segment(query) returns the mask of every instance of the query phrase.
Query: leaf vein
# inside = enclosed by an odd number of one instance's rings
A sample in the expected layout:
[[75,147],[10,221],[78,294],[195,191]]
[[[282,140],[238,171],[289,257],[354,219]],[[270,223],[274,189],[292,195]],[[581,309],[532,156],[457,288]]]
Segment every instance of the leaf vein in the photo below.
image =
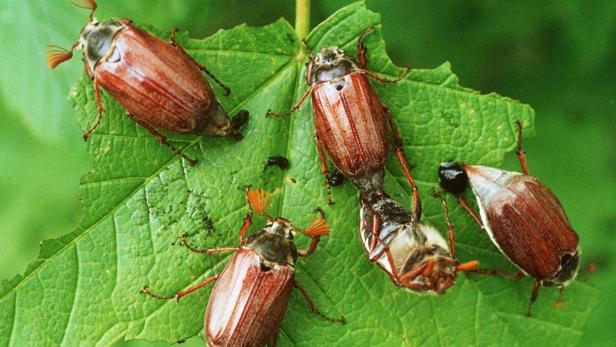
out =
[[76,307],[76,302],[79,289],[80,264],[79,257],[79,253],[77,243],[74,248],[75,252],[76,266],[77,269],[75,279],[75,288],[73,292],[73,297],[72,299],[70,312],[64,330],[63,328],[63,333],[61,341],[59,345],[63,345],[68,330],[74,314]]

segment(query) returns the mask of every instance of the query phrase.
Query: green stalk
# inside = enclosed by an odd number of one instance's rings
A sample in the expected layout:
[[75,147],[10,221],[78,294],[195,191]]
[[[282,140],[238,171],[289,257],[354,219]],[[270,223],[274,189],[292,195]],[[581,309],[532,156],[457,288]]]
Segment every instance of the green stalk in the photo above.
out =
[[295,27],[295,31],[299,39],[303,39],[308,35],[310,28],[310,0],[296,0],[296,10]]

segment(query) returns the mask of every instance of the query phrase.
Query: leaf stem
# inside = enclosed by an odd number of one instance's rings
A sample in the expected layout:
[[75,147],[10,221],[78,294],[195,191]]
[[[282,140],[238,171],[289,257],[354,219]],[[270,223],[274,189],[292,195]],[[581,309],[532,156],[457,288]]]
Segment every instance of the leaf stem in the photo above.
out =
[[299,39],[303,39],[308,35],[310,28],[310,0],[296,0],[296,10],[295,27],[295,31]]

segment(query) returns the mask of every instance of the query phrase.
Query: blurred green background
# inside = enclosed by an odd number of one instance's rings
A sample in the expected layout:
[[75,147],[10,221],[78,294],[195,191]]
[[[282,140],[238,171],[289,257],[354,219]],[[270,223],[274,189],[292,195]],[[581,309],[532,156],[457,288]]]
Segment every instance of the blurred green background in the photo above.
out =
[[[495,92],[530,104],[536,111],[537,136],[525,142],[531,173],[541,178],[561,198],[574,227],[580,232],[584,265],[593,262],[597,267],[596,273],[581,272],[602,290],[602,305],[594,312],[582,341],[583,345],[616,346],[615,318],[616,306],[616,257],[616,69],[616,2],[608,0],[588,2],[576,1],[511,2],[505,1],[368,1],[367,7],[383,15],[383,30],[390,54],[396,63],[414,68],[433,68],[448,59],[463,85],[484,92]],[[70,87],[82,72],[82,65],[78,58],[52,72],[44,64],[44,47],[50,42],[69,47],[88,17],[85,11],[71,6],[69,1],[3,0],[0,6],[0,39],[4,46],[0,54],[0,243],[0,278],[7,279],[22,271],[37,255],[39,242],[72,231],[80,220],[82,212],[78,196],[79,177],[89,168],[85,147],[66,96]],[[126,17],[161,28],[179,27],[190,31],[192,37],[200,38],[244,22],[253,25],[267,24],[282,16],[294,23],[294,2],[289,0],[261,2],[245,0],[211,1],[189,1],[137,0],[129,2],[99,0],[98,18]],[[313,0],[311,18],[313,26],[350,1]],[[505,163],[506,168],[518,171],[517,160],[512,154]],[[203,341],[195,337],[186,344],[200,346]],[[149,345],[142,342],[130,342],[125,345]]]

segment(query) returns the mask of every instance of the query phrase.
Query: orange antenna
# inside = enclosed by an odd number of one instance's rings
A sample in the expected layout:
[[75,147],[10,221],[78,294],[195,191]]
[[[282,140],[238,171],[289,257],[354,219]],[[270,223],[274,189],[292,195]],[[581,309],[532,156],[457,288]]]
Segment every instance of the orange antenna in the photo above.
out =
[[307,236],[314,237],[324,236],[329,234],[330,230],[328,225],[325,219],[319,217],[313,221],[304,231],[304,232]]
[[248,202],[255,212],[263,216],[267,215],[265,211],[268,205],[269,201],[269,193],[261,189],[251,190],[253,189],[248,189],[246,193]]
[[96,11],[97,7],[95,0],[72,0],[72,3],[76,6],[81,8],[88,9],[91,11],[89,17],[90,22],[92,22],[94,13]]
[[46,60],[48,65],[52,70],[60,64],[72,58],[74,49],[79,43],[75,43],[69,51],[59,46],[55,45],[49,45],[46,52]]

